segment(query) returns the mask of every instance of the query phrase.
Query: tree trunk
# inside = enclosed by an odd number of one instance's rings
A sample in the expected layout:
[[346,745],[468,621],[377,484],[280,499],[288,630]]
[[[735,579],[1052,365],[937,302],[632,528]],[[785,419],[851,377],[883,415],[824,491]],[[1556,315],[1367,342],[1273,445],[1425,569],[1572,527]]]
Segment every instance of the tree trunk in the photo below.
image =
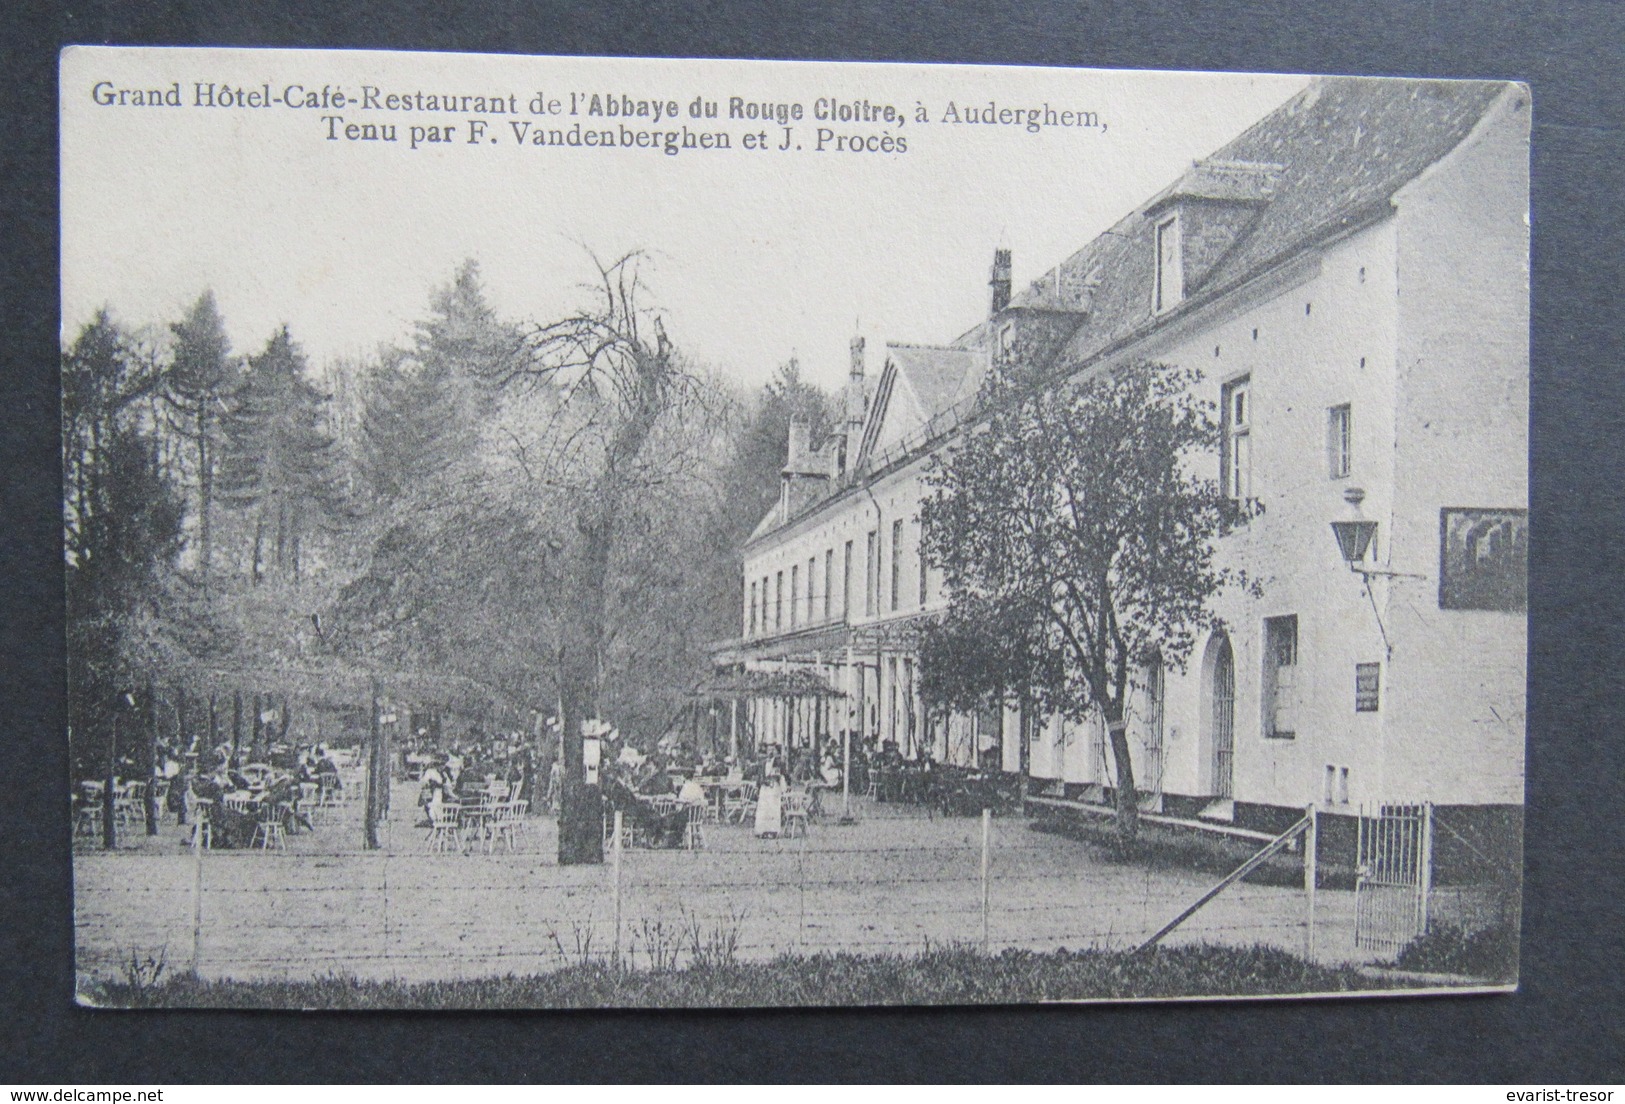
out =
[[233,689],[233,711],[232,734],[230,750],[229,766],[235,768],[239,765],[242,741],[243,705],[241,689]]
[[1032,734],[1034,730],[1033,703],[1030,687],[1023,686],[1020,693],[1019,708],[1020,712],[1019,787],[1018,799],[1020,816],[1026,817],[1027,812],[1027,798],[1030,791]]
[[260,558],[265,550],[265,515],[261,514],[254,518],[254,563],[249,564],[250,579],[254,580],[255,588],[260,584]]
[[158,765],[158,733],[156,691],[154,682],[149,678],[146,685],[143,719],[147,766],[144,811],[146,834],[155,837],[159,831],[159,810],[157,802],[156,789]]
[[583,723],[587,718],[587,690],[591,685],[590,673],[578,669],[584,666],[577,659],[574,672],[566,671],[561,696],[562,753],[558,858],[560,865],[603,863],[602,810],[601,786],[587,784],[585,772]]
[[1126,732],[1126,726],[1121,705],[1108,705],[1106,709],[1108,732],[1116,773],[1116,806],[1119,834],[1122,841],[1131,842],[1138,837],[1138,795]]
[[276,523],[273,541],[274,555],[273,563],[279,580],[285,576],[286,552],[287,510],[286,503],[279,497],[276,509]]
[[380,720],[380,691],[376,678],[370,681],[370,712],[364,816],[364,849],[376,851],[380,847],[378,829],[379,789],[384,783],[385,774],[380,768],[380,759],[383,752],[383,743]]
[[199,532],[200,536],[199,565],[205,598],[208,598],[212,547],[211,513],[212,491],[212,465],[208,445],[208,396],[199,400],[197,420],[199,479]]
[[117,849],[117,835],[115,817],[116,797],[117,750],[119,733],[118,706],[116,703],[111,719],[111,734],[108,745],[103,794],[103,848],[109,850]]
[[177,801],[177,825],[186,825],[186,802],[184,798],[184,790],[189,789],[191,778],[188,735],[186,714],[187,700],[185,686],[176,686],[176,748],[181,769],[175,780],[183,789],[182,799]]

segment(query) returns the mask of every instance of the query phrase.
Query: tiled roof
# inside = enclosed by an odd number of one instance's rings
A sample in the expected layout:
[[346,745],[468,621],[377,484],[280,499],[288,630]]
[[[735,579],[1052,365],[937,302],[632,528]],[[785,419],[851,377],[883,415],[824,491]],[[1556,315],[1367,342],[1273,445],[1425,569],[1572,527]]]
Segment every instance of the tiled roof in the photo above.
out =
[[[1152,315],[1153,223],[1144,214],[1185,193],[1200,200],[1244,203],[1256,210],[1220,257],[1187,288],[1187,296],[1227,285],[1353,223],[1373,205],[1392,197],[1401,187],[1460,143],[1507,84],[1496,82],[1418,81],[1323,77],[1187,173],[1182,179],[1057,266],[1061,285],[1094,283],[1084,320],[1068,345],[1069,359],[1082,359],[1149,323]],[[1018,305],[1046,294],[1048,275],[1013,301]]]
[[[1204,160],[1012,298],[1009,312],[1046,312],[1073,331],[1057,364],[1078,363],[1153,325],[1154,213],[1178,203],[1203,205],[1221,215],[1209,218],[1218,247],[1184,273],[1187,300],[1224,289],[1356,224],[1461,142],[1509,85],[1501,82],[1318,78],[1302,92]],[[921,425],[903,427],[901,445],[910,449],[948,429],[970,411],[987,367],[988,322],[983,320],[949,346],[888,344],[888,355],[923,407]],[[885,458],[871,455],[892,401],[891,387],[880,387],[871,402],[858,464],[861,471],[896,458],[897,446],[887,446]],[[752,535],[752,541],[777,527],[772,513]]]
[[946,410],[975,395],[980,387],[988,366],[987,356],[983,351],[946,346],[888,343],[887,352],[914,393],[928,417]]

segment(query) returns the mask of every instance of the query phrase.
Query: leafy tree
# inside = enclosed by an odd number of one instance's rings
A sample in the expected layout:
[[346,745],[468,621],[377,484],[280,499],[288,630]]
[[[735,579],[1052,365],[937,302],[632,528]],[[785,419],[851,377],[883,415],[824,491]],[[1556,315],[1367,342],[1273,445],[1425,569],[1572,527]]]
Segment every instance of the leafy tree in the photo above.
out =
[[1045,645],[1043,612],[1012,597],[1001,601],[978,593],[965,593],[941,617],[922,626],[918,648],[921,696],[928,708],[971,713],[1015,702],[1019,707],[1022,727],[1019,767],[1024,787],[1030,770],[1031,733],[1035,687],[1058,685],[1065,677],[1060,654]]
[[[1234,523],[1234,513],[1215,480],[1193,474],[1202,456],[1217,448],[1219,431],[1210,406],[1194,394],[1198,373],[1157,364],[1138,363],[1047,388],[1030,386],[1031,372],[1018,363],[996,369],[984,394],[986,415],[957,446],[932,458],[927,478],[933,492],[922,508],[927,556],[943,573],[961,629],[986,617],[985,643],[968,660],[976,685],[985,689],[1011,678],[1028,678],[1035,705],[1080,722],[1095,714],[1106,726],[1112,751],[1119,829],[1126,840],[1137,834],[1138,795],[1126,734],[1125,713],[1132,676],[1158,656],[1174,669],[1186,662],[1200,632],[1217,624],[1207,604],[1225,585],[1247,581],[1214,563],[1215,543]],[[1032,650],[1008,646],[1009,631],[1037,645]],[[960,631],[959,644],[976,648],[974,632]]]
[[247,514],[251,540],[249,576],[257,586],[269,569],[298,583],[301,575],[301,557],[306,537],[321,528],[333,528],[347,517],[338,470],[339,456],[333,440],[323,428],[323,398],[308,381],[304,356],[285,326],[277,331],[260,354],[251,356],[227,430],[219,480],[222,499]]

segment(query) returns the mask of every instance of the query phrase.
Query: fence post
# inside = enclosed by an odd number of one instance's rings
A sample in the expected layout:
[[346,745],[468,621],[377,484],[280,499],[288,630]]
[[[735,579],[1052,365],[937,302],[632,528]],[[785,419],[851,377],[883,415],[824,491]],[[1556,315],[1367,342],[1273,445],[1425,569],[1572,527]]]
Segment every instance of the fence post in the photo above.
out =
[[192,974],[200,978],[202,917],[203,863],[201,842],[204,822],[194,816],[192,848],[194,853]]
[[1307,825],[1304,835],[1304,886],[1306,895],[1307,911],[1306,946],[1305,957],[1313,962],[1316,948],[1315,913],[1318,873],[1318,809],[1312,801],[1306,808]]
[[981,885],[982,948],[984,955],[990,953],[989,908],[989,872],[991,817],[991,808],[984,808],[982,812]]
[[618,969],[620,963],[622,924],[622,850],[623,810],[615,810],[613,814],[613,893],[614,963]]
[[385,962],[390,956],[389,904],[388,869],[389,851],[385,850],[380,860],[381,872],[380,897],[381,901],[380,913],[381,917],[382,955]]
[[807,833],[804,827],[797,859],[798,871],[798,917],[797,948],[799,953],[802,949],[802,942],[804,938],[805,918],[805,858],[807,842]]
[[1420,934],[1425,935],[1429,929],[1429,914],[1432,883],[1433,831],[1434,807],[1432,801],[1423,802],[1418,878],[1420,902],[1419,909]]

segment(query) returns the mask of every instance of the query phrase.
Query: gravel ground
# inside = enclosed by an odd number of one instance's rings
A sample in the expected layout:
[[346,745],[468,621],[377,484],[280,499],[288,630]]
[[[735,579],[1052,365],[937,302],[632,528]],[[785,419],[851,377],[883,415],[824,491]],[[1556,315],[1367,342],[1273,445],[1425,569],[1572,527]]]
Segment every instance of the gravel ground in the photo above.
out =
[[[533,817],[518,854],[429,853],[412,821],[414,788],[397,787],[385,851],[362,851],[358,808],[345,809],[335,821],[290,837],[287,853],[215,851],[202,855],[201,937],[196,944],[199,972],[207,978],[301,978],[332,973],[415,981],[533,972],[612,953],[615,943],[614,867],[558,867],[554,821]],[[626,851],[620,865],[620,947],[639,965],[691,956],[694,946],[732,942],[740,959],[764,959],[785,951],[911,952],[930,945],[982,943],[981,822],[973,819],[931,819],[885,805],[856,802],[857,825],[814,824],[806,839],[756,839],[745,827],[709,826],[703,851]],[[992,948],[1133,947],[1213,884],[1212,875],[1112,864],[1078,842],[1029,830],[1019,818],[996,818],[992,826],[988,888],[988,939]],[[171,822],[157,838],[138,836],[117,853],[98,852],[81,841],[75,859],[77,962],[81,973],[122,978],[130,958],[164,957],[173,971],[193,965],[196,862]],[[1168,936],[1168,943],[1270,944],[1301,953],[1306,941],[1303,891],[1237,884]],[[1322,890],[1317,896],[1316,958],[1325,962],[1355,961],[1352,893]]]

